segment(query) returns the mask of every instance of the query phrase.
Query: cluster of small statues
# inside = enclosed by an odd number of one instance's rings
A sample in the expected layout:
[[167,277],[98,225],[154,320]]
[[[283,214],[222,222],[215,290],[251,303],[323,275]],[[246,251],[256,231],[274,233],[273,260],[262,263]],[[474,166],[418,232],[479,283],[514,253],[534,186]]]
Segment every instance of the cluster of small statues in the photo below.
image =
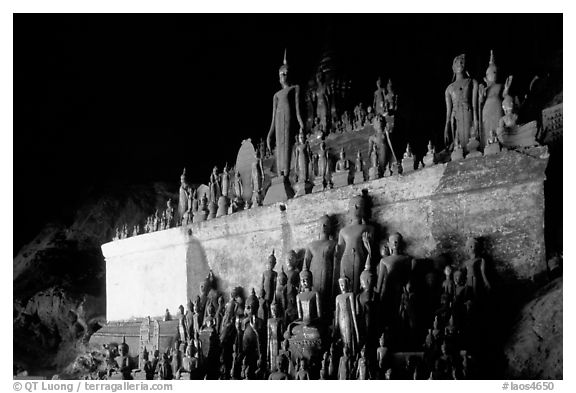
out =
[[350,200],[348,222],[339,232],[336,240],[332,239],[332,219],[326,215],[319,219],[319,237],[298,251],[287,252],[286,265],[275,271],[277,261],[274,250],[267,260],[258,291],[253,288],[247,298],[242,287],[234,287],[226,304],[212,270],[200,287],[200,292],[194,301],[189,301],[186,312],[182,304],[174,317],[167,309],[163,320],[178,320],[178,333],[172,347],[162,353],[154,349],[140,348],[138,368],[127,363],[127,348],[123,348],[116,360],[110,360],[112,378],[181,379],[461,379],[478,377],[477,356],[482,350],[478,340],[491,289],[486,267],[477,239],[470,236],[465,245],[467,259],[459,263],[445,262],[442,267],[426,259],[417,259],[405,254],[403,236],[395,232],[379,243],[379,253],[375,246],[376,228],[367,223],[367,196],[356,196]]

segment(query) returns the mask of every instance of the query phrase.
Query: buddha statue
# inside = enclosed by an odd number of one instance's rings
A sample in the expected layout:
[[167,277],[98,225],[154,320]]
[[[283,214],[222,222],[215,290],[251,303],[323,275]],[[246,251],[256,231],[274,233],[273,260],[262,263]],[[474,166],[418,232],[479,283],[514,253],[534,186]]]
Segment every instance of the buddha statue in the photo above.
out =
[[132,370],[131,364],[129,356],[129,347],[126,343],[125,337],[123,336],[122,343],[118,347],[119,355],[114,359],[116,362],[118,371],[121,375],[123,380],[131,380],[132,378],[131,372]]
[[406,150],[403,157],[402,162],[402,166],[401,164],[403,174],[407,174],[413,171],[414,169],[414,164],[415,162],[411,147],[409,143],[407,143]]
[[284,330],[284,320],[281,316],[276,298],[274,298],[270,307],[270,317],[267,321],[267,357],[270,370],[274,370],[276,364],[276,360],[282,339]]
[[386,94],[384,98],[385,104],[385,115],[389,116],[393,116],[397,113],[398,107],[398,97],[394,90],[393,85],[391,78],[389,78],[387,85]]
[[311,188],[308,181],[309,176],[308,172],[311,152],[302,130],[298,135],[297,142],[294,148],[294,159],[297,185],[295,185],[296,195],[299,196],[310,192]]
[[276,287],[275,294],[279,315],[284,316],[287,306],[288,302],[287,297],[287,285],[288,279],[286,274],[285,274],[283,265],[282,264],[280,273],[278,274]]
[[361,183],[365,181],[364,166],[364,161],[363,163],[362,155],[360,149],[359,151],[358,149],[355,163],[355,167],[354,184],[358,184]]
[[276,371],[272,372],[269,376],[268,380],[289,380],[290,378],[289,374],[288,373],[288,360],[285,355],[281,355],[276,358]]
[[477,109],[478,93],[478,83],[469,76],[466,67],[465,55],[463,54],[454,58],[452,68],[454,74],[453,81],[447,88],[445,92],[446,110],[446,118],[444,135],[445,143],[453,148],[457,137],[461,144],[467,145],[470,134],[472,128],[478,130],[478,113]]
[[220,175],[218,174],[218,170],[217,166],[214,166],[212,172],[210,176],[209,185],[209,203],[212,204],[217,205],[219,199],[222,194],[221,192],[220,179]]
[[463,267],[466,272],[466,284],[468,292],[471,294],[471,298],[475,300],[480,300],[490,291],[491,287],[486,274],[486,261],[480,256],[478,239],[471,237],[467,239],[465,246],[466,252],[468,253],[469,259],[463,262]]
[[[394,157],[394,153],[391,147],[391,143],[389,139],[389,133],[385,119],[383,116],[377,116],[373,122],[375,133],[369,137],[368,142],[369,142],[368,151],[372,152],[376,147],[379,172],[385,174],[387,168],[392,175],[392,165],[395,160]],[[373,162],[371,166],[375,166]]]
[[314,96],[316,104],[316,115],[319,120],[319,125],[320,129],[323,134],[328,132],[329,126],[329,113],[330,109],[329,100],[329,90],[324,80],[324,74],[319,70],[316,75],[316,88]]
[[188,205],[189,199],[189,195],[191,192],[190,187],[187,182],[186,175],[186,168],[184,168],[180,180],[181,182],[179,190],[178,215],[179,219],[180,218],[184,217],[185,212],[189,211],[190,206]]
[[431,140],[429,140],[429,142],[427,146],[427,153],[423,159],[423,163],[425,167],[431,166],[434,165],[435,153],[435,149],[433,145]]
[[376,305],[374,291],[375,278],[371,266],[371,249],[369,233],[365,232],[363,235],[363,241],[368,252],[368,254],[364,270],[360,276],[361,293],[356,298],[356,310],[358,317],[358,323],[362,338],[366,344],[367,341],[369,345],[376,344],[371,342],[376,336]]
[[255,159],[251,166],[252,195],[252,207],[262,206],[263,198],[263,189],[264,175],[262,163],[262,158],[259,150],[255,150]]
[[340,260],[340,276],[346,276],[350,278],[352,292],[358,293],[360,286],[360,274],[367,256],[367,251],[365,250],[362,238],[364,233],[369,233],[371,239],[375,230],[372,226],[365,223],[366,211],[366,202],[363,196],[355,196],[350,201],[348,215],[350,221],[348,225],[341,229],[338,236],[338,247],[342,252]]
[[308,370],[307,359],[305,358],[301,358],[300,361],[300,367],[296,375],[296,380],[310,380],[310,375]]
[[382,258],[378,266],[377,273],[378,278],[376,286],[376,291],[384,308],[384,320],[387,325],[391,323],[399,308],[404,286],[410,279],[412,268],[414,262],[412,258],[402,253],[403,238],[401,234],[397,232],[390,235],[388,241],[389,255]]
[[234,190],[234,198],[232,204],[232,212],[243,210],[245,202],[243,198],[243,186],[241,177],[240,172],[236,169],[233,188]]
[[317,174],[314,180],[314,186],[311,192],[316,192],[324,190],[327,184],[330,172],[329,167],[330,164],[329,157],[325,142],[321,141],[319,148],[317,167]]
[[335,339],[339,336],[344,346],[354,353],[360,340],[359,329],[358,329],[355,295],[350,290],[350,281],[348,277],[343,276],[338,281],[341,292],[336,298],[336,302],[334,322],[334,330]]
[[283,64],[279,70],[279,78],[282,89],[275,93],[273,97],[273,113],[271,125],[267,138],[267,145],[269,150],[272,151],[272,139],[275,140],[276,169],[278,176],[283,175],[288,177],[290,173],[290,160],[291,156],[293,139],[298,130],[304,130],[304,125],[300,113],[300,89],[298,85],[292,85],[289,76],[289,69],[286,58],[286,52],[285,50]]
[[382,78],[378,77],[376,81],[376,90],[374,93],[374,98],[373,103],[374,111],[376,112],[376,116],[383,115],[386,111],[386,105],[385,101],[386,91],[382,85]]
[[478,85],[479,104],[481,119],[480,123],[481,127],[479,138],[480,148],[484,148],[487,144],[492,131],[496,131],[500,119],[503,115],[502,103],[504,94],[505,87],[497,81],[497,76],[498,69],[495,62],[493,50],[491,50],[489,63],[484,80],[485,84]]
[[514,131],[518,126],[518,116],[515,99],[509,94],[509,89],[513,79],[511,74],[506,81],[502,103],[503,116],[499,119],[498,124],[496,128],[498,139],[502,142],[504,133]]
[[368,360],[366,356],[366,346],[363,346],[360,352],[360,356],[357,362],[356,373],[356,380],[367,380],[371,379],[370,366],[369,368]]
[[221,177],[221,190],[222,196],[229,197],[230,185],[230,175],[228,165],[228,163],[226,163],[223,169],[223,171],[220,177]]
[[265,322],[268,320],[269,316],[269,304],[267,300],[266,299],[266,293],[264,289],[260,287],[258,298],[258,311],[257,316]]
[[266,270],[262,273],[261,286],[265,293],[265,300],[271,303],[276,291],[276,286],[278,274],[273,270],[276,264],[276,258],[274,254],[274,250],[272,250],[272,254],[268,258],[266,265]]
[[330,239],[332,228],[331,220],[329,216],[325,215],[319,219],[318,227],[319,231],[319,239],[313,241],[307,245],[305,249],[304,264],[310,271],[315,279],[314,289],[318,292],[322,302],[322,309],[328,312],[329,316],[335,296],[334,285],[334,270],[335,266],[334,261],[337,241]]
[[339,360],[338,375],[338,380],[351,380],[353,366],[351,357],[353,356],[351,353],[350,347],[347,345],[344,346],[343,354]]
[[339,159],[336,164],[335,168],[335,172],[332,177],[333,182],[335,187],[338,187],[348,185],[350,180],[350,162],[346,158],[345,151],[344,153],[344,148],[341,148],[339,155]]

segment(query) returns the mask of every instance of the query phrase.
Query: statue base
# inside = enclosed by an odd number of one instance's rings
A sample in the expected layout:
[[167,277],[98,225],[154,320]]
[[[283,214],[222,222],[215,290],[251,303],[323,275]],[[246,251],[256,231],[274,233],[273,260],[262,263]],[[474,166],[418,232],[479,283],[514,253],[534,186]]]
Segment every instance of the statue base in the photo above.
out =
[[317,176],[314,180],[314,184],[311,192],[314,193],[324,191],[325,187],[324,178],[321,176]]
[[481,157],[482,153],[478,150],[479,144],[478,140],[474,138],[475,139],[470,139],[469,143],[467,145],[467,149],[468,153],[466,156],[467,160],[469,158]]
[[334,187],[341,187],[346,186],[350,184],[350,171],[344,171],[342,172],[336,172],[332,174],[332,182]]
[[493,143],[488,145],[487,145],[484,150],[484,155],[490,155],[497,154],[501,152],[501,149],[499,143]]
[[451,154],[451,161],[458,161],[463,159],[464,157],[462,148],[456,148]]
[[369,180],[375,180],[381,177],[380,168],[378,167],[372,167],[370,168],[369,169]]
[[306,195],[304,194],[309,194],[312,190],[313,187],[311,183],[307,181],[303,181],[305,182],[300,182],[296,183],[294,188],[295,190],[295,195],[296,197]]
[[362,183],[366,181],[363,171],[357,171],[354,176],[353,180],[353,184],[357,184]]
[[482,152],[475,150],[476,151],[471,151],[471,152],[467,154],[465,158],[468,159],[472,158],[481,157],[483,156]]
[[264,199],[263,205],[268,205],[279,202],[284,202],[294,197],[294,192],[292,189],[287,177],[283,175],[281,175],[271,179],[271,185],[268,190]]
[[322,335],[322,331],[318,327],[301,325],[296,327],[294,330],[300,330],[288,338],[289,343],[289,347],[292,353],[293,360],[305,358],[311,363],[318,363],[322,357],[323,344]]
[[405,175],[410,173],[414,171],[414,158],[412,157],[407,157],[409,158],[404,158],[403,157],[401,166],[402,168],[402,174]]
[[228,214],[229,203],[229,199],[225,196],[221,196],[219,199],[218,204],[218,209],[216,213],[216,217],[220,217]]
[[199,211],[198,213],[194,215],[193,220],[194,223],[206,221],[208,216],[209,211]]

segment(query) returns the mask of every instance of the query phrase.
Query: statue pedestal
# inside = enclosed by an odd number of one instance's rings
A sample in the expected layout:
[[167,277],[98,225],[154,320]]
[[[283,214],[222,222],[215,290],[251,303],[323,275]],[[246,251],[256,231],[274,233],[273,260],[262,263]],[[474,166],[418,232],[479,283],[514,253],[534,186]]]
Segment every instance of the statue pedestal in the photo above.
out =
[[222,196],[219,198],[218,205],[218,209],[216,213],[216,217],[220,217],[228,214],[229,200],[226,196]]
[[295,195],[296,197],[306,195],[304,194],[309,194],[312,190],[313,187],[311,183],[307,181],[303,181],[305,182],[297,182],[294,187],[295,191]]
[[353,182],[353,184],[357,184],[362,183],[366,181],[363,171],[356,171],[354,175]]
[[378,167],[372,167],[370,168],[369,169],[369,180],[375,180],[381,177],[380,168]]
[[294,197],[294,193],[286,176],[281,175],[276,177],[271,180],[271,185],[268,190],[264,199],[263,205],[269,205],[278,202],[284,202]]
[[423,159],[423,162],[426,168],[427,167],[434,165],[434,154],[430,153],[427,153]]
[[451,154],[451,161],[458,161],[463,159],[464,158],[463,153],[463,149],[461,148],[455,148]]
[[484,155],[491,155],[500,153],[501,149],[499,143],[495,142],[497,143],[488,144],[485,148],[484,151]]
[[208,211],[204,211],[200,210],[194,215],[193,220],[194,223],[206,221],[208,216]]
[[323,331],[319,327],[299,325],[294,330],[290,338],[288,338],[289,343],[289,347],[292,353],[293,360],[305,358],[309,361],[316,360],[318,363],[322,356],[323,343],[322,336]]
[[336,172],[332,174],[332,182],[334,187],[341,187],[349,185],[350,173],[349,169],[345,171],[337,172]]
[[314,193],[324,191],[325,187],[324,178],[323,176],[317,176],[314,180],[314,184],[312,189],[312,193]]
[[402,169],[402,174],[405,175],[410,173],[414,171],[414,158],[412,157],[407,157],[402,159],[402,165],[401,163]]

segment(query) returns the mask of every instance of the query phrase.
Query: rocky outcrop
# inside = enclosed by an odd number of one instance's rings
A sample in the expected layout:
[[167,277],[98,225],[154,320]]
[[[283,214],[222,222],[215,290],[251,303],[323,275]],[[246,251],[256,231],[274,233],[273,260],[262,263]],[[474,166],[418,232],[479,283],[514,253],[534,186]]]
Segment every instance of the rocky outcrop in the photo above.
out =
[[136,224],[144,224],[146,217],[158,209],[165,209],[167,198],[177,199],[177,195],[168,190],[177,190],[177,185],[156,183],[148,185],[113,187],[92,193],[91,197],[80,206],[70,207],[75,210],[74,219],[71,223],[50,223],[30,242],[19,250],[13,261],[14,329],[14,363],[16,368],[25,369],[36,375],[48,375],[68,369],[78,354],[85,353],[85,346],[91,334],[105,322],[105,265],[100,246],[111,239],[116,227],[126,224],[131,228]]
[[533,299],[522,308],[518,320],[514,326],[505,348],[505,355],[507,359],[506,377],[514,379],[563,379],[563,278],[561,277],[553,281],[538,292]]

